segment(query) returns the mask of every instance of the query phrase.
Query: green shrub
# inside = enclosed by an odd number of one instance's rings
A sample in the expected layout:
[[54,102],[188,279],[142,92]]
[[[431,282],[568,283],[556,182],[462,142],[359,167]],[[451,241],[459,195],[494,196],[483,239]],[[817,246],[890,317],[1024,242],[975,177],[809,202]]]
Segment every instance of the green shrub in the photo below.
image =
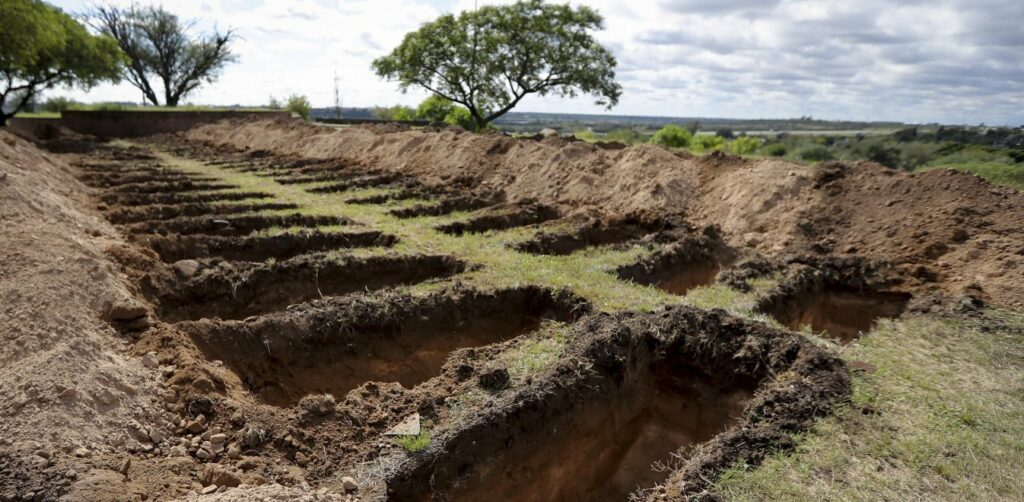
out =
[[292,94],[288,99],[285,108],[290,112],[299,116],[308,121],[310,119],[311,107],[309,100],[304,95]]
[[799,156],[802,160],[807,161],[815,162],[833,160],[835,155],[826,147],[821,145],[815,145],[802,150],[799,154]]
[[41,105],[41,111],[53,113],[59,113],[82,105],[78,102],[66,97],[52,97],[45,100]]
[[691,143],[691,148],[694,152],[703,153],[713,151],[723,151],[725,146],[725,139],[719,136],[705,135],[696,135]]
[[788,154],[788,149],[785,144],[777,143],[773,143],[775,144],[767,145],[762,151],[767,155],[775,157],[783,157]]
[[449,124],[459,126],[467,130],[472,131],[475,127],[475,123],[470,112],[467,108],[460,106],[454,106],[452,110],[445,116],[444,121]]
[[895,168],[899,166],[900,158],[900,151],[895,148],[886,146],[879,144],[872,144],[867,147],[864,155],[866,159],[891,168]]
[[455,109],[455,105],[449,100],[437,95],[431,95],[422,102],[416,109],[416,117],[422,120],[428,120],[432,122],[444,122]]
[[759,138],[751,136],[742,136],[729,143],[729,147],[732,152],[738,155],[749,155],[756,151],[761,145],[761,141]]
[[690,145],[693,137],[691,133],[685,129],[679,126],[670,124],[663,127],[655,133],[651,140],[652,143],[672,148],[684,148]]

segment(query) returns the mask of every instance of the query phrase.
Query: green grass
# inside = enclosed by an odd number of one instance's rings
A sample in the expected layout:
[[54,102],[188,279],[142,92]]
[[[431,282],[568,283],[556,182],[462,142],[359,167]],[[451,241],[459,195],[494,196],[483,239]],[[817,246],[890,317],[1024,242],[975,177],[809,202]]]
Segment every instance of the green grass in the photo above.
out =
[[882,322],[880,328],[843,352],[848,361],[864,361],[877,368],[873,373],[855,373],[852,401],[801,437],[795,454],[774,454],[759,469],[734,468],[721,478],[717,488],[729,500],[1024,500],[1024,478],[1020,469],[1024,462],[1024,314],[993,311],[989,314],[1008,325],[992,327],[994,322],[913,318],[897,322]]
[[424,450],[430,445],[431,438],[429,430],[425,427],[421,427],[420,433],[414,436],[400,436],[394,439],[395,443],[399,445],[408,452],[412,453]]
[[519,341],[514,347],[501,353],[500,359],[506,366],[512,378],[520,382],[532,377],[552,367],[559,360],[568,341],[570,326],[563,323],[549,322],[542,326],[540,330]]
[[975,174],[994,184],[1024,190],[1024,164],[1012,164],[996,161],[975,161],[977,162],[954,163],[945,164],[940,162],[916,170],[922,171],[939,168],[955,169]]

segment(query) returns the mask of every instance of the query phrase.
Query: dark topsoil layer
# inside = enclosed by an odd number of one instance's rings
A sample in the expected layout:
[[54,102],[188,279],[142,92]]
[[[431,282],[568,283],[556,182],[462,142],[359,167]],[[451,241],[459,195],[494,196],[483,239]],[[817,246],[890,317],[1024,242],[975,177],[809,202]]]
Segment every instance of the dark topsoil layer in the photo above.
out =
[[736,252],[727,246],[716,227],[705,227],[700,234],[688,234],[680,232],[673,235],[676,240],[664,246],[638,262],[620,267],[616,270],[616,274],[620,279],[657,287],[674,294],[684,294],[694,287],[713,283],[720,269],[735,260]]
[[271,236],[252,235],[248,236],[184,235],[167,236],[150,234],[137,236],[133,239],[150,247],[166,262],[175,262],[179,260],[212,257],[217,257],[228,260],[261,261],[272,258],[282,260],[309,253],[337,249],[359,247],[391,247],[398,241],[397,237],[376,231],[326,233],[315,230],[283,233]]
[[438,203],[426,204],[420,204],[412,207],[395,209],[389,212],[393,215],[400,218],[409,218],[427,216],[440,216],[459,211],[473,211],[494,205],[498,202],[497,198],[490,196],[454,196],[442,198]]

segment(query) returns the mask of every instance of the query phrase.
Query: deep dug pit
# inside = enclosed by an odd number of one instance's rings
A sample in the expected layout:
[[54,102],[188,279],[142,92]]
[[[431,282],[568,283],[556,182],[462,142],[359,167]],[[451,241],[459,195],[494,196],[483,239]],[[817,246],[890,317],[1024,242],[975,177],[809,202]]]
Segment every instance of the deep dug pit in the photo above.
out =
[[305,304],[295,309],[242,322],[199,321],[179,324],[180,329],[189,334],[207,358],[223,361],[261,401],[278,406],[292,406],[306,395],[329,393],[340,398],[367,382],[398,382],[407,389],[439,375],[450,353],[458,349],[483,346],[508,340],[537,329],[543,318],[569,322],[590,309],[586,303],[567,293],[532,287],[525,287],[489,292],[466,290],[446,291],[424,297],[385,293],[369,296],[346,296]]
[[240,236],[194,235],[163,235],[147,234],[136,236],[133,240],[146,245],[155,251],[163,261],[170,263],[186,259],[217,257],[227,260],[262,261],[270,259],[283,260],[304,254],[345,248],[366,247],[390,247],[398,241],[397,237],[376,231],[325,232],[309,231],[290,232],[269,236],[258,235]]
[[197,319],[212,317],[239,319],[258,314],[278,311],[309,300],[359,291],[372,290],[418,283],[431,279],[447,277],[464,271],[464,263],[445,256],[428,255],[355,257],[347,256],[332,257],[314,254],[301,256],[278,262],[236,262],[216,260],[197,262],[191,277],[182,278],[179,273],[173,278],[151,275],[146,289],[159,300],[162,317],[167,320]]
[[684,295],[693,288],[712,284],[723,267],[728,266],[735,258],[735,252],[726,245],[715,227],[706,227],[700,235],[686,234],[679,237],[677,241],[667,244],[639,262],[616,269],[616,275],[621,279],[655,287],[676,295]]
[[190,204],[198,204],[245,200],[252,199],[265,199],[274,198],[271,194],[259,192],[204,192],[200,193],[157,193],[141,194],[119,193],[107,193],[100,196],[101,201],[107,204],[127,206],[163,205]]
[[559,364],[522,387],[491,395],[492,405],[468,421],[439,432],[429,448],[411,458],[388,482],[388,497],[397,500],[625,500],[632,492],[641,498],[693,495],[702,492],[721,471],[737,463],[755,465],[770,451],[791,447],[790,435],[830,409],[833,403],[846,397],[850,390],[849,375],[840,360],[795,334],[732,318],[720,311],[706,312],[679,305],[654,314],[591,315],[578,323]]
[[128,225],[126,230],[135,234],[157,234],[161,235],[174,234],[245,235],[253,232],[277,227],[282,228],[296,227],[313,228],[321,226],[350,224],[349,220],[341,217],[327,216],[315,216],[298,213],[284,215],[266,215],[256,214],[215,217],[211,216],[195,217],[184,217],[160,221],[149,221]]
[[132,206],[109,211],[105,215],[108,220],[116,224],[123,224],[138,223],[150,220],[163,220],[189,216],[218,215],[235,214],[266,211],[298,209],[298,205],[290,203],[268,202],[266,203],[238,204],[210,204],[192,203],[168,205]]
[[467,233],[480,233],[490,231],[495,231],[541,223],[558,218],[560,214],[553,207],[533,204],[495,208],[482,215],[473,217],[465,221],[454,222],[436,227],[438,231],[453,235],[461,235]]
[[568,231],[556,232],[544,232],[527,241],[518,243],[513,247],[518,251],[542,255],[567,255],[585,248],[606,245],[621,244],[640,240],[646,237],[651,237],[655,240],[672,239],[667,235],[659,235],[676,228],[679,224],[664,219],[639,216],[629,216],[610,220],[598,218],[589,218]]
[[756,309],[772,317],[781,324],[793,330],[808,328],[813,332],[847,343],[870,331],[879,319],[900,317],[913,296],[908,293],[894,288],[902,282],[889,264],[871,261],[861,258],[840,259],[799,259],[791,264],[782,283],[759,300]]

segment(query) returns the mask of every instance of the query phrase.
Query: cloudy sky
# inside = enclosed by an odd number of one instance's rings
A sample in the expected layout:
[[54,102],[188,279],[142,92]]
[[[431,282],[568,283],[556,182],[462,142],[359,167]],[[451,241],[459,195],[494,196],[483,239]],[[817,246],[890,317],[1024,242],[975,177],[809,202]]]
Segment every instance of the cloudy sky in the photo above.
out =
[[[596,35],[619,59],[618,75],[625,92],[614,114],[761,118],[811,115],[817,118],[1024,125],[1024,0],[864,0],[852,1],[796,0],[572,0],[595,7],[606,17],[605,30]],[[271,95],[306,94],[315,106],[332,106],[335,72],[339,80],[344,107],[416,103],[426,95],[399,93],[395,84],[377,79],[370,70],[370,62],[398,44],[405,33],[443,13],[473,8],[473,0],[179,0],[162,2],[166,8],[206,29],[233,27],[242,37],[236,49],[241,61],[228,67],[216,83],[203,88],[188,99],[194,104],[265,104]],[[587,99],[567,100],[549,97],[525,99],[517,110],[586,113],[605,113]],[[57,91],[86,101],[141,100],[135,89],[125,84],[96,88],[90,93]],[[51,2],[74,14],[85,11],[87,0],[58,0]],[[500,0],[479,0],[480,4],[504,3]]]

